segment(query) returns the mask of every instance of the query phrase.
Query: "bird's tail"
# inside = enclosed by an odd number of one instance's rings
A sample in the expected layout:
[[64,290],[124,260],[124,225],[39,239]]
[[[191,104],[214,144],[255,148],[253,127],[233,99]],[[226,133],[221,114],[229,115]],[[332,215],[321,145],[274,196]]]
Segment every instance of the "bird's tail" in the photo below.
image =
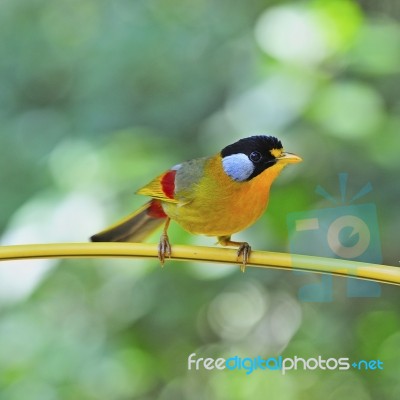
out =
[[156,200],[151,200],[139,209],[122,220],[121,220],[110,227],[90,237],[90,240],[94,242],[140,242],[146,239],[148,236],[165,222],[167,217],[162,208],[160,201]]

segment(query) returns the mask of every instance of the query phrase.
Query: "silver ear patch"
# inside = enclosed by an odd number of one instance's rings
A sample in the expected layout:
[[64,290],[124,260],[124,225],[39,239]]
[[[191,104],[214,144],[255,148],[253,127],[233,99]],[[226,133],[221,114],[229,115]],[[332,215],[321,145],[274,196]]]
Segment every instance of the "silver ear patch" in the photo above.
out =
[[247,180],[253,173],[255,168],[253,164],[249,159],[248,156],[242,153],[237,153],[239,154],[235,154],[227,156],[222,159],[223,168],[226,174],[230,177],[235,181],[242,182]]

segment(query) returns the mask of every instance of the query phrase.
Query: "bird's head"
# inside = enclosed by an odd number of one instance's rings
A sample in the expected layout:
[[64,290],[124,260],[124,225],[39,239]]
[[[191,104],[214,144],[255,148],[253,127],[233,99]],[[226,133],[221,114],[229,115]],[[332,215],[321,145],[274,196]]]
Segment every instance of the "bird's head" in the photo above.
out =
[[252,179],[270,168],[275,170],[280,170],[289,163],[297,163],[303,160],[294,154],[290,153],[284,151],[281,141],[272,136],[252,136],[240,140],[232,144],[227,146],[221,151],[222,163],[225,173],[235,181],[241,182],[248,181]]

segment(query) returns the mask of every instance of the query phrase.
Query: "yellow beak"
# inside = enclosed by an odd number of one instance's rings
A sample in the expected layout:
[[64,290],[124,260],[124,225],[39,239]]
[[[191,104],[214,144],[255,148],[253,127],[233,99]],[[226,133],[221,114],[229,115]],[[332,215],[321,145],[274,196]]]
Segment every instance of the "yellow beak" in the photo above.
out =
[[283,152],[280,156],[276,158],[279,164],[280,163],[286,164],[293,163],[297,163],[302,161],[302,158],[294,154],[286,152]]

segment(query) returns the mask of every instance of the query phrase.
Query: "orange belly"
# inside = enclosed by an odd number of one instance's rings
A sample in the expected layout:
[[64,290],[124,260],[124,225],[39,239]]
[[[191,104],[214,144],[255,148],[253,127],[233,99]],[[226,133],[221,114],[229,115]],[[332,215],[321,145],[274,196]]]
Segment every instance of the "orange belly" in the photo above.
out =
[[[164,203],[163,206],[166,213],[171,219],[176,221],[186,230],[192,233],[213,236],[222,236],[229,235],[242,230],[253,224],[263,213],[267,206],[271,183],[279,172],[268,169],[248,182],[236,182],[231,180],[218,165],[207,165],[208,170],[213,172],[202,179],[196,186],[192,200],[188,203],[180,206],[172,203]],[[216,163],[221,161],[217,159],[210,162]]]

